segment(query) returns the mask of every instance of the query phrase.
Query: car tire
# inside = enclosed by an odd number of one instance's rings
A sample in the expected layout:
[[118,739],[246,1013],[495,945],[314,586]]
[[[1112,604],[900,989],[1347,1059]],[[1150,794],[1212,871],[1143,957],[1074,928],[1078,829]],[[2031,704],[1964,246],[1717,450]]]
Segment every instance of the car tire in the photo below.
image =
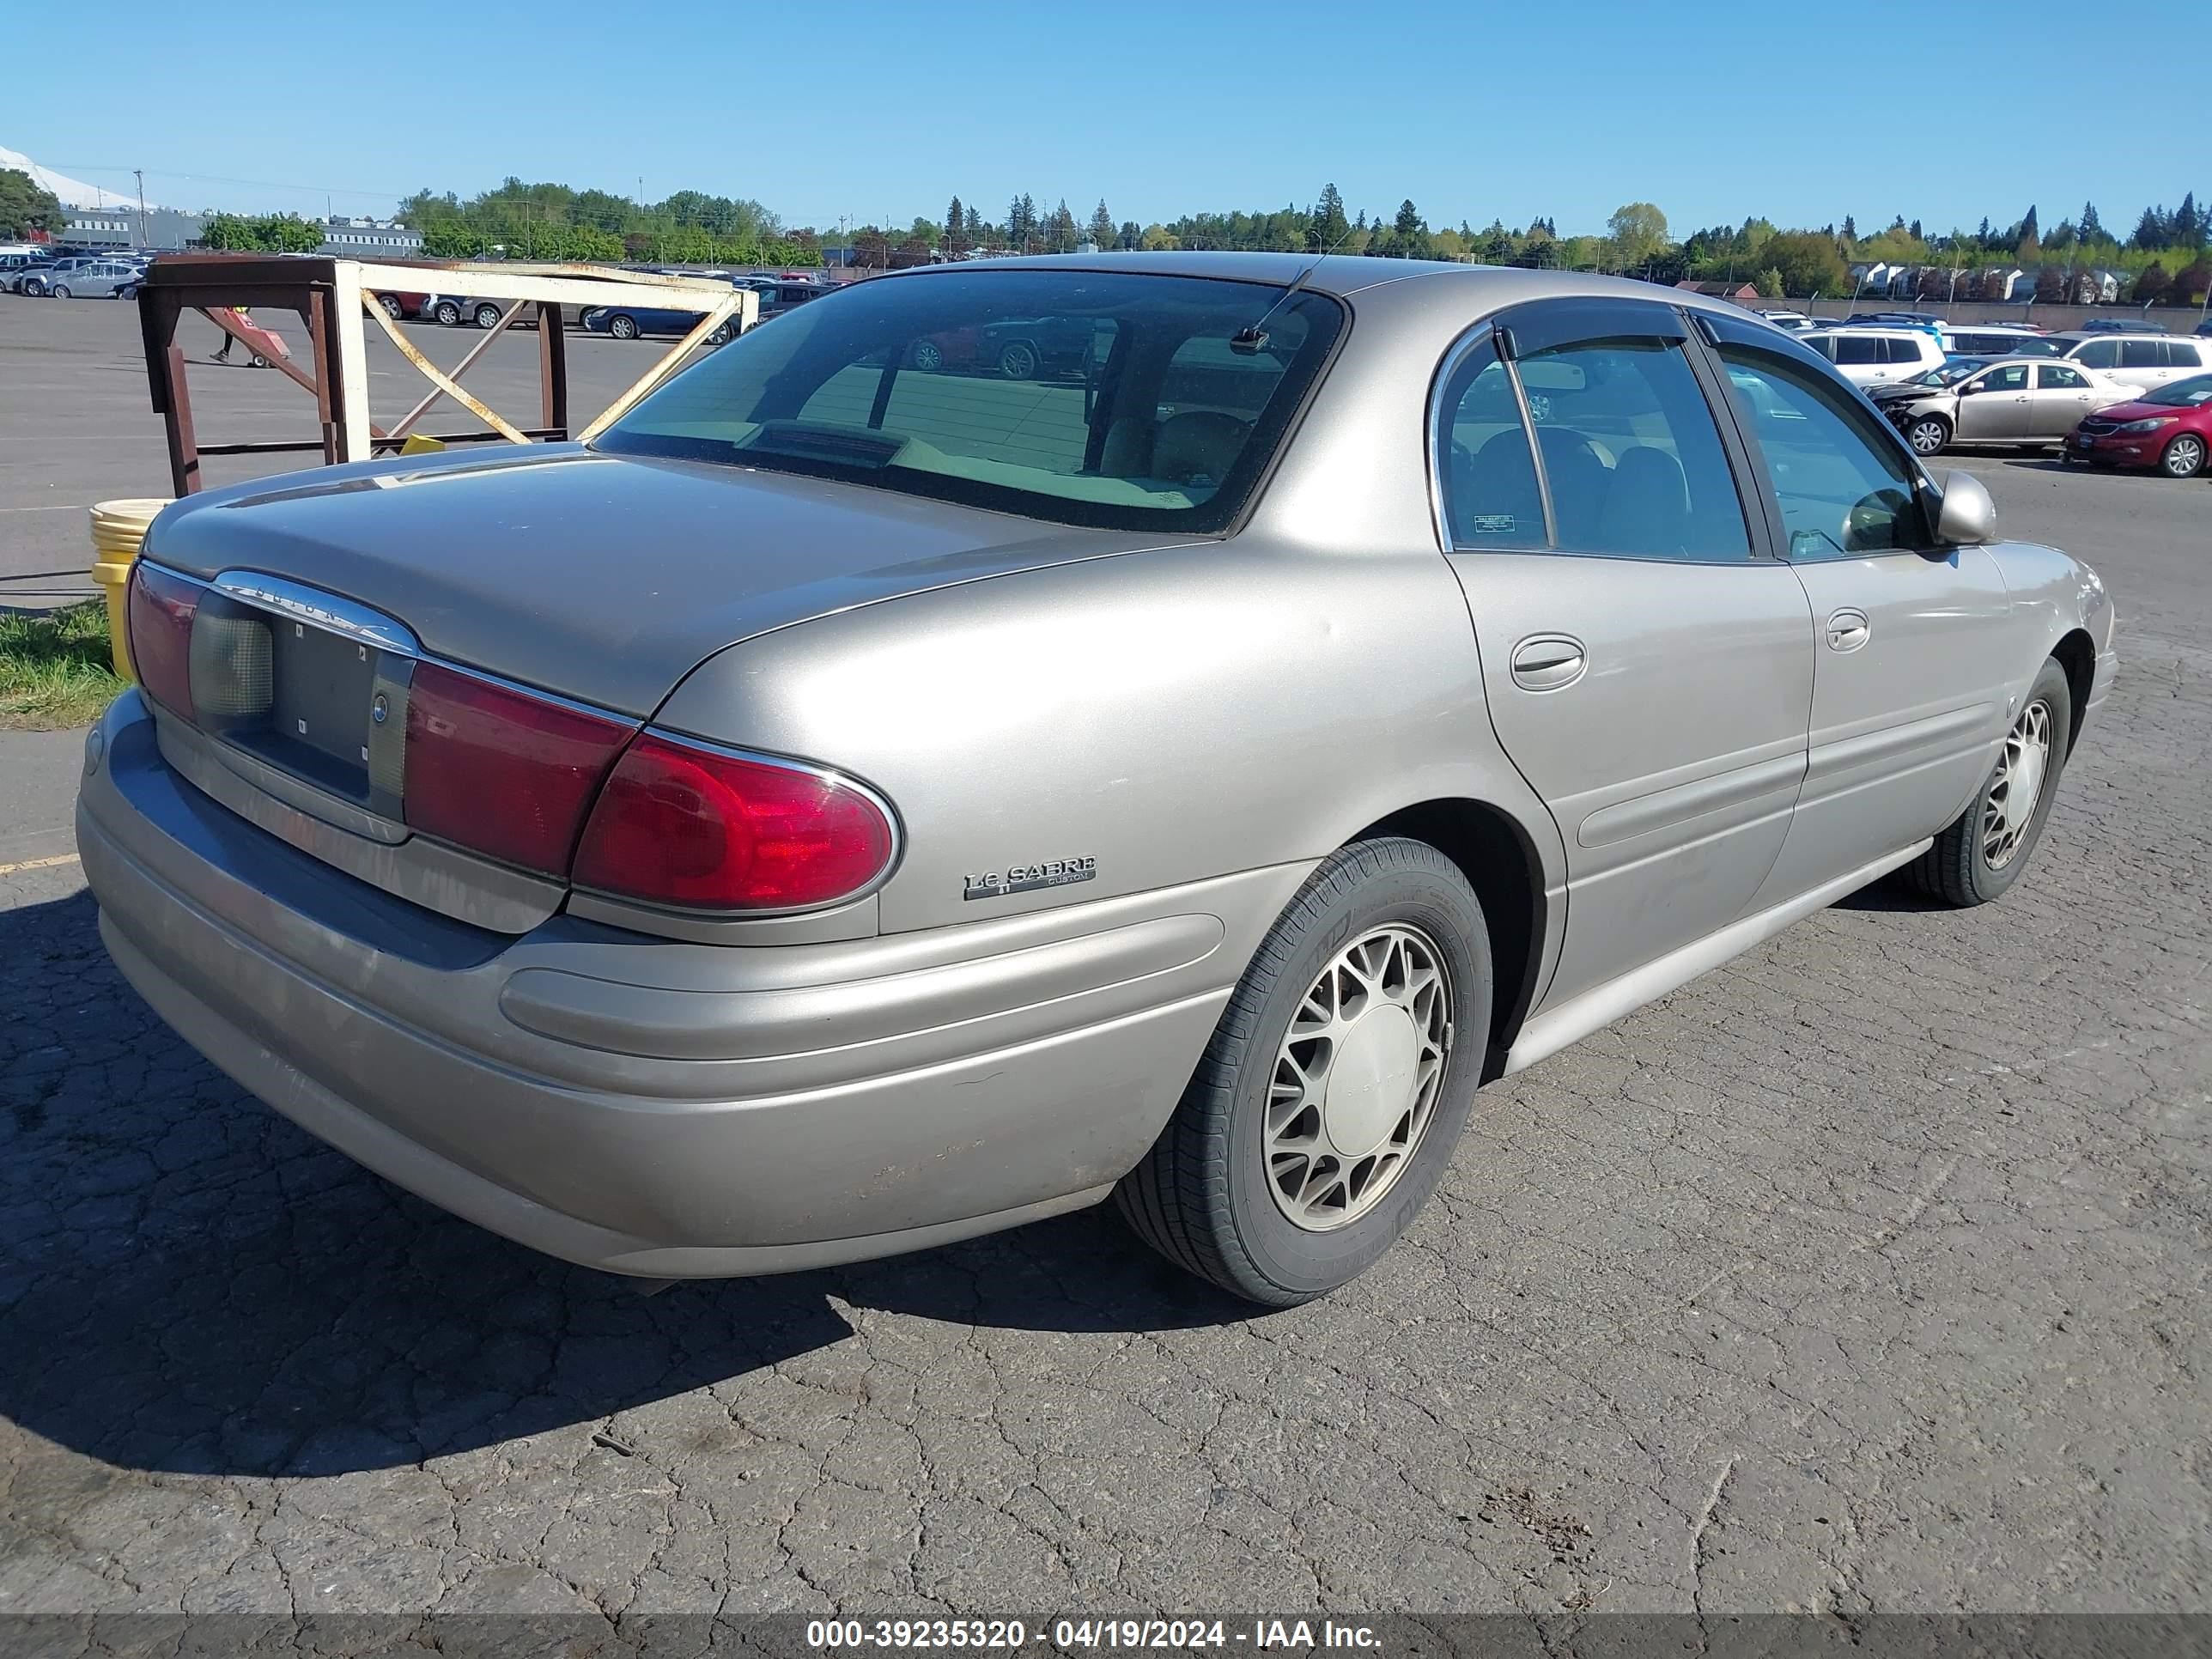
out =
[[[1905,868],[1910,883],[1926,896],[1963,908],[1986,903],[2002,896],[2019,877],[2039,843],[2057,792],[2073,731],[2070,683],[2057,659],[2046,659],[2010,730],[1992,773],[1964,813],[1938,836],[1928,851]],[[2033,799],[2021,803],[2023,759],[2039,746],[2040,759],[2034,763]],[[2027,813],[2023,822],[2013,809]]]
[[711,348],[726,344],[732,337],[733,324],[726,320],[720,325],[706,337],[705,343]]
[[635,338],[639,332],[638,325],[634,319],[626,314],[618,313],[608,320],[607,331],[612,337],[627,340]]
[[476,307],[471,313],[471,319],[477,328],[482,331],[489,331],[498,327],[502,315],[501,307],[488,304]]
[[[1481,903],[1458,866],[1426,842],[1382,837],[1347,845],[1321,862],[1274,923],[1246,969],[1174,1114],[1149,1152],[1116,1186],[1115,1204],[1136,1236],[1170,1261],[1237,1296],[1267,1306],[1294,1306],[1349,1282],[1392,1247],[1437,1185],[1472,1109],[1490,1027],[1493,972]],[[1338,1103],[1330,1091],[1338,1076],[1364,1080]]]
[[67,300],[71,297],[70,289],[64,284],[56,284],[46,289],[47,297]]
[[437,304],[434,313],[436,320],[440,325],[447,326],[458,326],[461,320],[462,313],[459,306],[451,301]]
[[390,319],[396,322],[403,319],[404,308],[399,300],[394,295],[386,294],[379,296],[378,302]]
[[1024,380],[1035,378],[1040,363],[1036,349],[1024,342],[1013,342],[1006,346],[1000,355],[999,366],[1002,375],[1012,380]]
[[1917,455],[1925,458],[1939,454],[1950,441],[1953,428],[1942,416],[1930,414],[1915,417],[1908,422],[1905,431],[1906,441]]
[[2160,457],[2160,468],[2165,476],[2178,479],[2192,478],[2203,470],[2207,452],[2204,440],[2193,433],[2178,434],[2166,446]]
[[936,342],[921,339],[915,343],[910,353],[910,365],[920,371],[934,372],[941,370],[943,366],[943,350]]

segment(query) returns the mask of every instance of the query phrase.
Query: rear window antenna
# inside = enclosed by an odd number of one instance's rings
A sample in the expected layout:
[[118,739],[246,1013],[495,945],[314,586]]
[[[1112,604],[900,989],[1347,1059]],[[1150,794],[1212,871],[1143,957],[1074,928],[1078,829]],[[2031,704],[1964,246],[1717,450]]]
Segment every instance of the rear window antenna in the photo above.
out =
[[1244,355],[1255,355],[1266,347],[1269,337],[1263,325],[1286,303],[1304,288],[1322,261],[1341,246],[1351,233],[1349,229],[1334,245],[1318,252],[1300,271],[1255,322],[1234,332],[1228,342],[1233,350]]

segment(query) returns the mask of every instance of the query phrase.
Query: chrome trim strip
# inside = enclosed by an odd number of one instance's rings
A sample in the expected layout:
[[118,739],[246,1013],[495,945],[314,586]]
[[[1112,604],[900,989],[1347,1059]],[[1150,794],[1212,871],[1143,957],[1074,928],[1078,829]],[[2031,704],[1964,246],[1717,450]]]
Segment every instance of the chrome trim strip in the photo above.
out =
[[331,632],[402,655],[416,658],[421,653],[417,636],[397,621],[370,608],[301,584],[250,570],[228,570],[218,574],[210,586],[241,603],[276,612]]

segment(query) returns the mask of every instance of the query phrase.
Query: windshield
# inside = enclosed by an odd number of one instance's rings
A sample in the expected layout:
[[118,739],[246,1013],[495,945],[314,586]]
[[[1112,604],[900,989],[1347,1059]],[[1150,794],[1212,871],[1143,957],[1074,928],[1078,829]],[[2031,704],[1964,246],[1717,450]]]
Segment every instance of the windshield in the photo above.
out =
[[[598,449],[821,476],[1077,525],[1212,532],[1226,527],[1249,497],[1342,324],[1342,308],[1323,295],[1239,282],[1078,270],[938,271],[861,281],[753,329],[653,393],[596,441]],[[1279,300],[1260,342],[1231,342]]]
[[1932,387],[1948,386],[1962,380],[1986,366],[1989,361],[1985,358],[1950,360],[1935,368],[1911,378],[1908,384]]
[[2212,374],[2206,374],[2172,383],[2145,394],[2139,401],[2154,405],[2193,408],[2212,402]]

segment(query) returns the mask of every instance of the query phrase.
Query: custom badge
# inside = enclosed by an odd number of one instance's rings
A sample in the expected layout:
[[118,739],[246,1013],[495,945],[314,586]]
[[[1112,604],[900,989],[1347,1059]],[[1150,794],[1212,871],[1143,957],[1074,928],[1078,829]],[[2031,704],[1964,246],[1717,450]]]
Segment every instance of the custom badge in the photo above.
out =
[[1000,897],[1092,879],[1096,877],[1096,858],[1085,856],[1008,866],[1005,871],[965,875],[963,898],[969,901]]

